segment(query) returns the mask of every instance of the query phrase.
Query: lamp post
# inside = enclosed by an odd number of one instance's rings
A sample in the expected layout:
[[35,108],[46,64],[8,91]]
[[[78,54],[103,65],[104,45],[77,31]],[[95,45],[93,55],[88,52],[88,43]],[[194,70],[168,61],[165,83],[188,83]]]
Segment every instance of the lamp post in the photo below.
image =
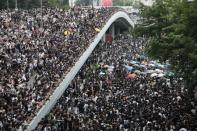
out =
[[43,2],[44,1],[40,0],[41,12],[42,13]]
[[43,27],[43,11],[42,13],[43,6],[43,2],[44,1],[40,0],[41,12],[41,27]]
[[15,10],[18,10],[18,2],[19,1],[15,0]]
[[7,9],[9,9],[9,0],[7,0]]

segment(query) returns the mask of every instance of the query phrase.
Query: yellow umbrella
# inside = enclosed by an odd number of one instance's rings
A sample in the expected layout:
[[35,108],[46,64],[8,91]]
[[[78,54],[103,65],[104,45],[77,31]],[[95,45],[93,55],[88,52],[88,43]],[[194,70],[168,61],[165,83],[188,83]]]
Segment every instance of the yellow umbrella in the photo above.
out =
[[102,31],[98,28],[95,28],[96,33],[97,32],[98,32]]
[[66,30],[65,32],[64,30],[64,35],[70,35],[71,33],[71,32]]

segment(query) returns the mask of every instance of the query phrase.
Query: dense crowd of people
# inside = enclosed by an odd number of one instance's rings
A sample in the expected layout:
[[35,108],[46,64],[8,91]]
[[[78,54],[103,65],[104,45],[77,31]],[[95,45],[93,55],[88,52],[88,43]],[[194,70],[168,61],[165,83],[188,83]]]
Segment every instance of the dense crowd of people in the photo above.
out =
[[0,10],[0,88],[0,130],[15,130],[23,124],[28,124],[42,106],[62,80],[65,75],[78,59],[88,46],[98,32],[95,31],[95,28],[101,28],[114,12],[118,11],[118,8],[105,8],[98,9],[90,8],[80,8],[76,7],[65,11],[61,9],[56,9],[46,8],[41,11],[41,9],[21,10]]
[[185,87],[182,78],[176,78],[173,73],[168,71],[168,63],[161,64],[156,61],[149,60],[143,53],[144,43],[143,38],[135,39],[129,36],[120,36],[110,44],[101,42],[96,48],[80,71],[51,111],[39,124],[36,130],[40,131],[44,130],[51,131],[63,131],[67,130],[74,131],[106,131],[104,130],[116,131],[193,131],[197,130],[197,115],[196,117],[197,104],[195,100],[187,97],[188,90]]

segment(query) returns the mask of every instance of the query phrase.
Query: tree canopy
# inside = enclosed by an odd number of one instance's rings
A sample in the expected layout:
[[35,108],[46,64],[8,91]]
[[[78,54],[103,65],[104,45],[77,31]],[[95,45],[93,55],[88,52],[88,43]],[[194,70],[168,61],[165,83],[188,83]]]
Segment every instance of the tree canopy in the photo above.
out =
[[77,0],[76,3],[76,5],[88,6],[92,4],[92,0]]
[[[8,9],[6,8],[14,9],[15,7],[15,2],[17,1],[17,7],[21,9],[39,8],[41,6],[40,1],[41,3],[41,0],[0,0],[0,9]],[[68,5],[68,1],[70,0],[42,0],[43,6],[59,7],[62,7]]]
[[197,0],[190,2],[186,0],[156,0],[152,7],[146,7],[141,5],[140,9],[140,13],[142,17],[142,19],[140,23],[136,25],[136,27],[133,32],[134,32],[135,36],[143,36],[147,39],[147,43],[146,52],[149,56],[155,59],[159,59],[160,61],[164,61],[168,60],[177,74],[185,79],[186,83],[190,90],[193,90],[197,84],[197,25]]
[[134,2],[134,0],[113,0],[113,5],[116,6],[132,6]]

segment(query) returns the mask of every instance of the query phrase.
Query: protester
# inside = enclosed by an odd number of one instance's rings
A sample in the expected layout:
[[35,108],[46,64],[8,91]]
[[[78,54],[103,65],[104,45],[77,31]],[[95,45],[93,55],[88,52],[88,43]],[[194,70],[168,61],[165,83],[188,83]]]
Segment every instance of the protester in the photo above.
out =
[[64,94],[54,107],[52,111],[39,123],[37,130],[46,130],[48,129],[56,131],[75,130],[85,131],[94,130],[112,130],[116,131],[121,130],[125,131],[132,130],[138,131],[139,130],[148,131],[153,130],[157,131],[162,130],[169,131],[178,130],[182,131],[183,130],[193,131],[197,129],[196,126],[197,121],[196,112],[197,106],[195,100],[187,97],[188,91],[185,87],[182,78],[177,78],[172,75],[168,75],[168,67],[165,63],[161,64],[155,61],[150,60],[143,54],[144,44],[143,38],[135,39],[129,36],[120,36],[110,44],[100,43],[67,89]]
[[[144,38],[134,39],[129,36],[121,36],[110,44],[100,43],[96,49],[55,106],[54,108],[43,121],[39,123],[37,130],[52,130],[56,131],[75,130],[176,130],[196,130],[196,101],[191,98],[187,98],[188,91],[184,86],[182,79],[174,77],[174,73],[168,71],[167,66],[154,61],[149,60],[141,51],[144,46]],[[117,8],[102,8],[98,9],[90,8],[80,8],[76,7],[68,10],[46,8],[41,11],[40,9],[22,10],[0,10],[0,17],[0,95],[0,130],[4,131],[15,130],[19,129],[24,130],[23,126],[28,124],[36,114],[56,88],[70,69],[86,49],[112,14],[120,10]]]
[[76,7],[65,11],[61,9],[56,9],[46,8],[41,11],[41,9],[21,10],[1,10],[0,13],[0,87],[0,130],[15,130],[23,124],[28,124],[49,97],[81,55],[86,49],[94,38],[98,32],[94,30],[96,28],[101,29],[112,14],[119,10],[116,8],[105,8],[98,9],[90,8],[82,8]]

